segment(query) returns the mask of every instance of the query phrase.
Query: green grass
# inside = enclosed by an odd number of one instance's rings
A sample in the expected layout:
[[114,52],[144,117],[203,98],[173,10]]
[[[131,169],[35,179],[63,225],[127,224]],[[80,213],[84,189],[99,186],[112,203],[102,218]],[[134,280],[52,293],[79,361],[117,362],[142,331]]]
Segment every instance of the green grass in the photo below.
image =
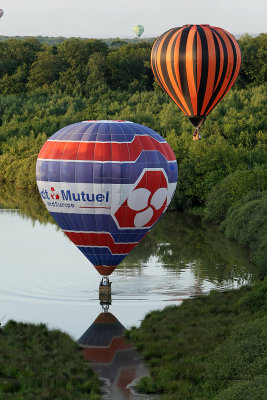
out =
[[266,355],[267,333],[266,301],[267,297],[267,279],[251,288],[247,287],[226,292],[213,292],[208,296],[184,301],[180,307],[169,307],[161,311],[155,311],[148,314],[139,329],[133,328],[126,333],[141,352],[151,369],[151,377],[145,377],[139,382],[138,390],[147,393],[159,393],[162,400],[263,400],[267,398],[267,359]]
[[99,400],[100,387],[99,380],[94,373],[85,362],[79,349],[78,344],[71,339],[68,335],[57,330],[48,330],[44,324],[36,325],[17,323],[13,321],[9,321],[4,327],[0,328],[0,400],[95,400]]

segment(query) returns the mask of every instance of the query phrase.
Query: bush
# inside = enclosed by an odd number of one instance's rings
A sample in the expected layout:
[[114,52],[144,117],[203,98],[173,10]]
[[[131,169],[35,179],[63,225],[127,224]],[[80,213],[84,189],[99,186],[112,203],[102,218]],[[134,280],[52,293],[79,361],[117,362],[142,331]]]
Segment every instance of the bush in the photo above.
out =
[[[242,389],[252,384],[251,391],[254,397],[247,397],[249,400],[263,398],[263,393],[267,391],[266,380],[267,376],[265,376],[265,385],[263,380],[263,376],[266,371],[266,359],[262,354],[266,354],[267,334],[267,317],[263,317],[258,319],[253,319],[237,326],[232,333],[229,339],[221,345],[217,347],[213,354],[206,372],[206,382],[205,389],[214,393],[218,392],[222,392],[216,399],[226,399],[242,400],[245,398],[241,394]],[[257,386],[259,393],[255,390]],[[234,393],[238,397],[233,397]]]
[[1,400],[18,400],[25,399],[43,400],[47,399],[60,400],[99,400],[100,384],[99,380],[95,373],[91,370],[85,362],[77,343],[75,342],[66,334],[57,330],[48,330],[44,324],[34,325],[9,321],[0,331],[0,396]]
[[228,238],[234,239],[240,244],[249,248],[252,252],[252,260],[260,266],[262,276],[265,276],[267,272],[267,191],[256,193],[252,192],[245,196],[233,206],[229,210],[225,220],[221,223],[220,227],[225,233]]
[[250,170],[238,170],[228,175],[216,185],[212,189],[207,197],[204,220],[208,222],[219,223],[225,218],[229,208],[238,202],[243,196],[252,191],[259,191],[264,190],[267,186],[267,168],[264,169],[257,166]]
[[267,396],[266,380],[267,376],[261,375],[254,378],[250,380],[233,382],[229,387],[216,396],[215,396],[213,400],[265,400]]
[[[143,378],[138,385],[139,390],[146,393],[154,393],[161,394],[161,399],[168,400],[263,400],[266,395],[267,387],[266,372],[267,328],[266,305],[267,280],[250,287],[244,287],[226,292],[211,291],[210,295],[184,301],[180,307],[168,307],[161,311],[153,311],[142,322],[140,328],[129,330],[129,337],[141,350],[151,369],[150,377]],[[248,390],[245,394],[241,390]]]

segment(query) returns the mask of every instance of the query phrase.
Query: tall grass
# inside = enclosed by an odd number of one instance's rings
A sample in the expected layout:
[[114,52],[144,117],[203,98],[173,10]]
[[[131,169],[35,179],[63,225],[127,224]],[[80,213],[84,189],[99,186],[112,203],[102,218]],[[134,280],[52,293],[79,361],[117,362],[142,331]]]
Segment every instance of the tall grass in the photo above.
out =
[[56,330],[49,331],[44,324],[36,325],[17,323],[13,321],[9,321],[3,328],[0,328],[0,400],[7,400],[99,400],[99,380],[93,371],[89,369],[82,356],[77,344],[68,335]]

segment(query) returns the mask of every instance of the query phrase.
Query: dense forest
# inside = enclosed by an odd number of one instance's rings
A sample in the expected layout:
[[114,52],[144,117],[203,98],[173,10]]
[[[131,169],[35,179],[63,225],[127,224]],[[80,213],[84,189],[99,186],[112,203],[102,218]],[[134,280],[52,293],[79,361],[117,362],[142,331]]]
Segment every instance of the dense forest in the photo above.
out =
[[267,152],[266,121],[267,33],[255,37],[243,36],[238,40],[242,53],[242,67],[235,85],[210,115],[202,129],[202,141],[192,141],[192,125],[177,107],[160,88],[154,79],[150,65],[150,54],[153,41],[126,42],[117,38],[110,42],[94,39],[83,40],[75,38],[51,42],[34,38],[17,39],[11,38],[0,42],[0,182],[13,182],[20,187],[35,189],[35,160],[42,145],[48,137],[63,126],[86,119],[123,119],[147,125],[165,137],[175,152],[179,167],[179,181],[172,204],[172,208],[200,210],[206,221],[218,223],[228,236],[236,239],[243,245],[251,247],[253,260],[266,268],[264,264],[267,257],[266,197],[267,175],[266,156]]

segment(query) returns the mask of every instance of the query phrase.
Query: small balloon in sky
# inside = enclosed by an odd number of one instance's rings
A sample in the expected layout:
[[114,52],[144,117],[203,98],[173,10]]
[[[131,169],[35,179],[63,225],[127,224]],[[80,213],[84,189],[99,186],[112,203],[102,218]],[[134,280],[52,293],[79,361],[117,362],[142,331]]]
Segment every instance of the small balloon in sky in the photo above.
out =
[[4,12],[4,10],[2,9],[0,9],[0,18],[3,16]]
[[68,237],[87,258],[101,275],[109,276],[127,255],[145,236],[152,228],[169,205],[176,186],[178,171],[175,155],[165,139],[148,127],[128,121],[92,121],[88,120],[73,124],[58,131],[44,144],[38,156],[36,168],[37,184],[44,204],[56,222]]
[[144,30],[144,26],[142,25],[135,25],[133,28],[134,33],[135,33],[138,38],[143,34]]

